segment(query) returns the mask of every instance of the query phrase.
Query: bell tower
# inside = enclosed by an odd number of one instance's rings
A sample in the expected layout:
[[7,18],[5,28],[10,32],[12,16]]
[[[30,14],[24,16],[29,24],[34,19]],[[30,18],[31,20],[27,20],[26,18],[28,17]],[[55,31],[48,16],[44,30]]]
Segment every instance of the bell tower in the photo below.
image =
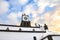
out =
[[22,17],[21,25],[19,26],[24,27],[31,27],[31,23],[29,19],[29,16],[25,14],[23,14]]

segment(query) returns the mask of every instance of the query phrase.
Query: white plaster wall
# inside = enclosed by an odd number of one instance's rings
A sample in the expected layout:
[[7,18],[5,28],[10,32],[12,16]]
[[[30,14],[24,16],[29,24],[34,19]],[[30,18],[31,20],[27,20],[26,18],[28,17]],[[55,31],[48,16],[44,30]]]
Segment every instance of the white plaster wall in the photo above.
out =
[[33,40],[33,37],[36,36],[37,40],[41,40],[39,39],[42,38],[44,33],[29,33],[17,32],[0,32],[0,40]]

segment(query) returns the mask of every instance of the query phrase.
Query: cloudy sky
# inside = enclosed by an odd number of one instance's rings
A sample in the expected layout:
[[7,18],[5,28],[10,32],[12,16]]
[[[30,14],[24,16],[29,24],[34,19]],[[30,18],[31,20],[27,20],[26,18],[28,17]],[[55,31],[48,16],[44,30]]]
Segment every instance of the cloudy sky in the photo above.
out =
[[48,26],[50,31],[51,30],[60,32],[60,0],[0,0],[0,24],[4,24],[2,23],[7,24],[19,25],[21,21],[21,15],[25,13],[25,14],[29,15],[31,23],[32,23],[32,25],[33,27],[35,23],[41,24],[42,25],[46,23]]

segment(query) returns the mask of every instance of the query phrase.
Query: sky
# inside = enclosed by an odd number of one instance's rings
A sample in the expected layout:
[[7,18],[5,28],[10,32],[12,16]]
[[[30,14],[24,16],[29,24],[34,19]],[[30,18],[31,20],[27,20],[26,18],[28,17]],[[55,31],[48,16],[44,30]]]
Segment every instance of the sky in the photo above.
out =
[[36,25],[34,24],[36,23],[41,25],[46,24],[48,25],[49,30],[56,32],[60,32],[60,0],[0,0],[0,24],[9,24],[16,25],[20,25],[22,13],[23,15],[24,13],[28,15],[29,15],[31,23],[32,26]]

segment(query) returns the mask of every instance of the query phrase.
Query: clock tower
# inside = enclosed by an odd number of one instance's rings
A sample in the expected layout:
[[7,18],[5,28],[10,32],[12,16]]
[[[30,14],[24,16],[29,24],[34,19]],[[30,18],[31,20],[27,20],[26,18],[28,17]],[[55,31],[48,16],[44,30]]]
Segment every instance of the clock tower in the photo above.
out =
[[25,14],[22,15],[22,20],[25,21],[29,21],[29,16]]
[[23,14],[22,17],[21,25],[19,26],[24,27],[31,27],[31,23],[29,19],[29,16],[25,14]]

